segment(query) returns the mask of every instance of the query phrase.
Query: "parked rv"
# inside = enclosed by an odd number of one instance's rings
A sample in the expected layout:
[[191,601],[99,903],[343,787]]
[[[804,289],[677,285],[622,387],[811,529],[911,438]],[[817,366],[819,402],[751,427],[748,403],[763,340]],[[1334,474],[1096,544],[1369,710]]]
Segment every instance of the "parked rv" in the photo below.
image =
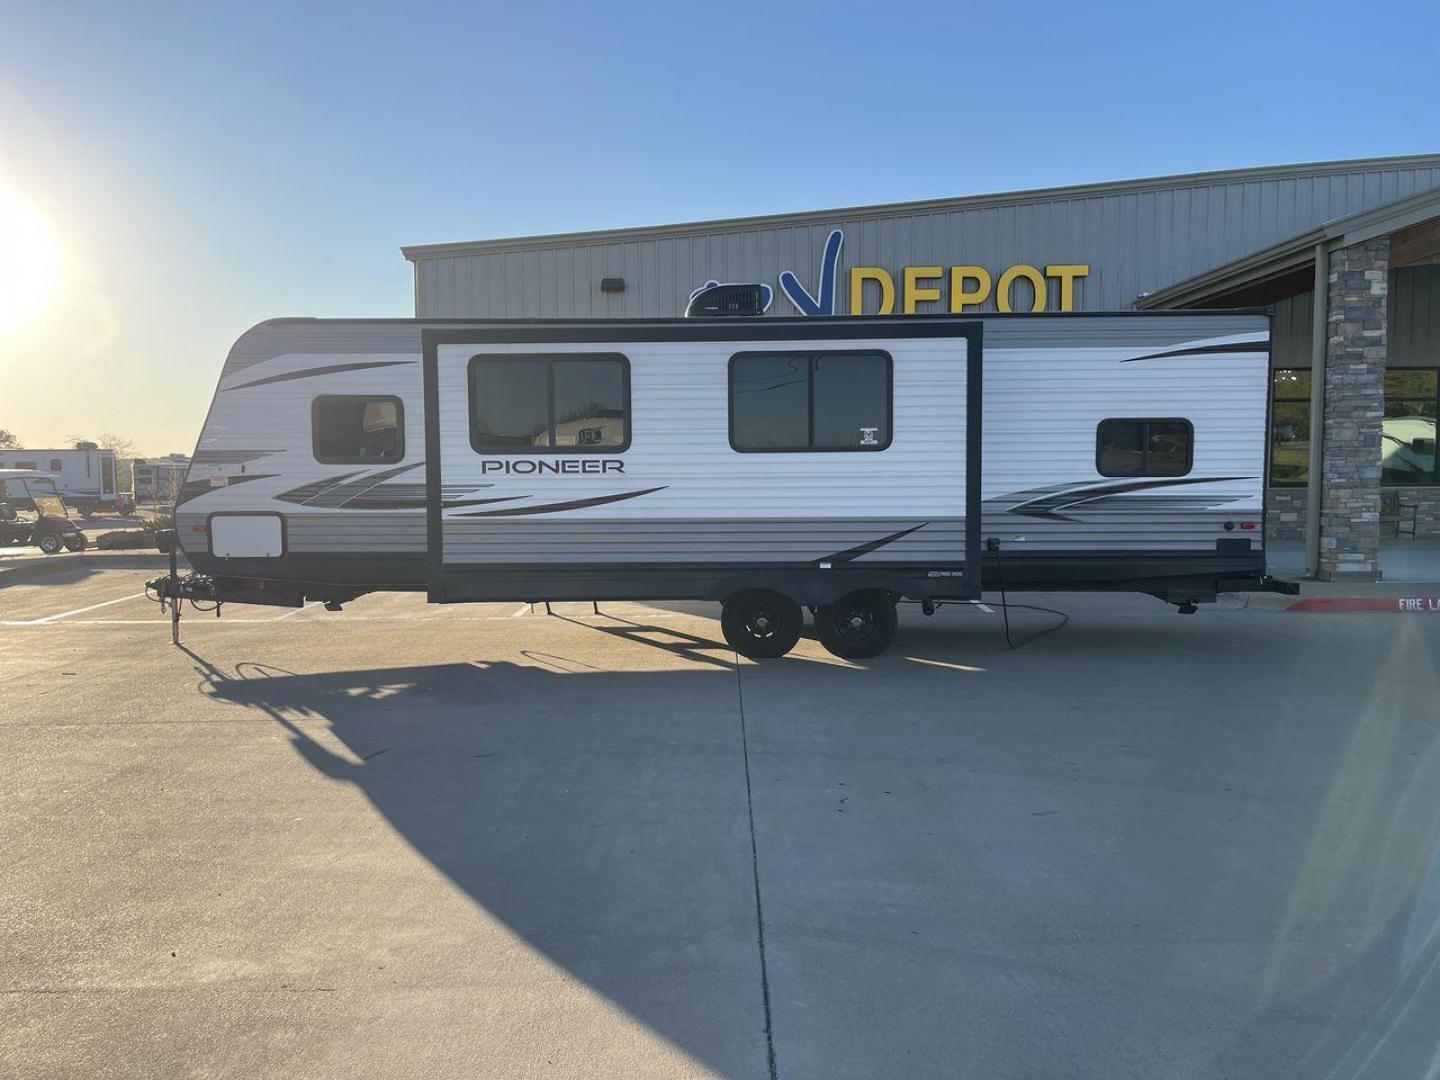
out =
[[186,556],[222,599],[261,604],[339,603],[373,590],[424,590],[432,602],[698,598],[722,601],[724,635],[741,654],[777,657],[796,643],[807,607],[823,644],[842,657],[874,656],[894,635],[896,602],[977,599],[982,588],[1147,591],[1187,612],[1221,592],[1265,585],[1262,519],[1269,324],[1264,312],[571,321],[273,320],[244,334],[227,359],[177,506],[176,529]]
[[0,450],[0,468],[37,470],[49,474],[67,505],[87,517],[98,511],[128,513],[134,506],[119,493],[117,485],[117,459],[115,450],[102,449],[91,443],[83,443],[76,447],[61,449],[14,449]]
[[50,475],[33,470],[0,468],[0,545],[34,545],[49,556],[62,550],[81,551],[88,545],[83,532],[69,516],[66,505]]
[[131,461],[132,479],[131,498],[136,505],[172,503],[183,482],[190,460],[186,455],[176,453],[159,458],[136,458]]

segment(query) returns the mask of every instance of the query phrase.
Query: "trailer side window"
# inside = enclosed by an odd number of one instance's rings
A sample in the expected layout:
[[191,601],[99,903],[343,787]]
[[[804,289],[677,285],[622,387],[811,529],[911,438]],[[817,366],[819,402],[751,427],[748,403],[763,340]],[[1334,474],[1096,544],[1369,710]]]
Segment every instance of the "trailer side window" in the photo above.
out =
[[471,434],[472,448],[481,453],[620,453],[630,443],[629,360],[618,354],[534,355],[475,356],[469,367]]
[[839,451],[880,451],[891,442],[891,357],[882,351],[860,352],[823,352],[742,353],[731,357],[729,372],[731,448],[743,452]]
[[1187,419],[1107,419],[1098,424],[1096,444],[1096,468],[1101,475],[1114,477],[1183,476],[1190,472],[1193,464],[1193,427]]
[[404,456],[402,401],[396,396],[325,395],[315,398],[312,404],[312,449],[317,461],[329,464],[377,464],[399,462]]

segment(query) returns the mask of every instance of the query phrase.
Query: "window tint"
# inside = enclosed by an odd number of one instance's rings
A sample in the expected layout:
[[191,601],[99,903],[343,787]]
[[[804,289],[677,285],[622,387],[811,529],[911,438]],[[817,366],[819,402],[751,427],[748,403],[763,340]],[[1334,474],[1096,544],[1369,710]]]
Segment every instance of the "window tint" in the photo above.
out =
[[572,452],[619,452],[629,445],[628,360],[616,354],[589,356],[474,357],[470,366],[472,446],[481,453]]
[[400,461],[403,456],[403,409],[399,398],[391,396],[329,395],[316,398],[312,407],[312,442],[315,459],[325,463],[391,463]]
[[812,369],[813,391],[813,446],[818,449],[863,449],[883,446],[889,444],[889,368],[883,358],[863,355],[816,356]]
[[735,448],[750,450],[777,450],[809,447],[808,397],[809,356],[796,355],[751,355],[733,358],[731,366],[731,441]]
[[547,365],[542,362],[501,360],[476,363],[471,374],[472,422],[475,447],[489,449],[530,449],[549,446]]
[[623,373],[617,361],[557,361],[552,364],[553,387],[554,443],[561,448],[614,448],[623,446],[625,421]]
[[739,353],[730,363],[730,426],[732,447],[743,452],[788,451],[883,450],[891,441],[891,377],[889,356],[881,352],[793,353]]
[[1181,476],[1190,472],[1193,449],[1193,429],[1189,421],[1181,419],[1113,419],[1102,421],[1097,428],[1096,468],[1101,475],[1118,477],[1135,476]]

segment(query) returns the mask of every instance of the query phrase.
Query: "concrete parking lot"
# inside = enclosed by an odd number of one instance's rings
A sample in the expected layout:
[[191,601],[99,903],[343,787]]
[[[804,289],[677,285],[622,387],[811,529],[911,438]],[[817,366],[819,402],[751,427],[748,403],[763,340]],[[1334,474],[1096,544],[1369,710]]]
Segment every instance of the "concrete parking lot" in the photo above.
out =
[[[1069,611],[1070,624],[1011,652],[996,609],[906,610],[896,647],[876,661],[841,663],[807,638],[786,660],[736,663],[709,605],[557,604],[553,617],[518,604],[428,608],[419,596],[367,596],[340,613],[232,608],[221,618],[186,614],[182,651],[140,587],[161,565],[152,555],[115,553],[0,570],[0,1075],[27,1077],[935,1077],[1423,1077],[1437,1069],[1440,942],[1440,618],[1383,614],[1313,615],[1232,604],[1183,618],[1158,601],[1130,596],[1011,597]],[[1015,611],[1017,640],[1053,626],[1053,615]]]

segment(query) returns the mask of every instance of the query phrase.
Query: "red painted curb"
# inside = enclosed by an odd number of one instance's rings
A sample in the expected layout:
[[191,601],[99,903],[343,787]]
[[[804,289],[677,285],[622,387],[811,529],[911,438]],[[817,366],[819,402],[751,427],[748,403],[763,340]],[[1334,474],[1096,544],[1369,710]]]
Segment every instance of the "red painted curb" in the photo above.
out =
[[1297,601],[1287,606],[1285,610],[1304,612],[1384,612],[1407,613],[1440,613],[1440,596],[1420,596],[1416,597],[1314,597]]

